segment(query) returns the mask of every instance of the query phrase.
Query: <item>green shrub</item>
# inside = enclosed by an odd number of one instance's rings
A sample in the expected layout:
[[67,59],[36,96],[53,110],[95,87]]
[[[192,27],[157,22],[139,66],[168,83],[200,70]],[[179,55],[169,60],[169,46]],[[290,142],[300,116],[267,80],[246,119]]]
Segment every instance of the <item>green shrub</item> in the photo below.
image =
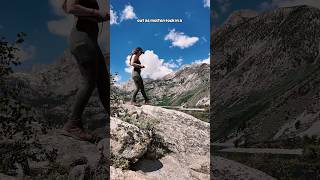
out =
[[22,102],[19,97],[20,93],[19,84],[12,84],[13,82],[8,82],[8,75],[13,74],[13,65],[16,66],[20,64],[19,57],[16,55],[19,50],[18,45],[24,41],[25,33],[18,33],[17,39],[14,43],[10,43],[3,38],[0,39],[0,84],[1,88],[0,93],[0,139],[1,143],[0,150],[0,172],[7,174],[14,175],[16,168],[16,163],[21,165],[25,175],[30,173],[28,162],[29,158],[34,161],[40,161],[44,159],[54,159],[54,155],[50,156],[56,152],[49,152],[42,148],[38,141],[38,135],[41,133],[46,133],[47,128],[43,121],[36,118],[36,113],[32,109],[32,108]]
[[169,144],[166,142],[164,140],[161,136],[158,135],[153,132],[152,133],[152,139],[148,147],[148,150],[145,156],[146,158],[151,159],[159,159],[163,157],[167,154],[171,152],[169,148],[168,149]]
[[110,157],[111,163],[111,165],[114,167],[119,168],[125,170],[130,168],[130,162],[128,160],[118,156],[111,153],[111,159]]

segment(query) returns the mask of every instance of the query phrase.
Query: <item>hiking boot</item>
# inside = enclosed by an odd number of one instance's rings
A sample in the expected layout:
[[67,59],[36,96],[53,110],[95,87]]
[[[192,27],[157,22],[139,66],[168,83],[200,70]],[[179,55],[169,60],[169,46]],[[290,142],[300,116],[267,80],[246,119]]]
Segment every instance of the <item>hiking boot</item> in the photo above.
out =
[[70,120],[64,125],[63,130],[63,135],[71,137],[77,139],[77,140],[93,142],[92,141],[95,139],[91,134],[84,131],[82,125],[81,120]]

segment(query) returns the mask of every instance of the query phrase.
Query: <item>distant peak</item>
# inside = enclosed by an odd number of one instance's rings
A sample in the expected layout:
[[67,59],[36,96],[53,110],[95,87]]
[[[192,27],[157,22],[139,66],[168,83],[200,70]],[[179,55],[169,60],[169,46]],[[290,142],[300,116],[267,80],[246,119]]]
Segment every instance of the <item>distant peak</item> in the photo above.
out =
[[246,9],[241,9],[243,10],[238,10],[233,12],[228,18],[225,22],[224,25],[234,25],[242,21],[247,18],[250,18],[255,17],[259,15],[259,13],[255,11]]

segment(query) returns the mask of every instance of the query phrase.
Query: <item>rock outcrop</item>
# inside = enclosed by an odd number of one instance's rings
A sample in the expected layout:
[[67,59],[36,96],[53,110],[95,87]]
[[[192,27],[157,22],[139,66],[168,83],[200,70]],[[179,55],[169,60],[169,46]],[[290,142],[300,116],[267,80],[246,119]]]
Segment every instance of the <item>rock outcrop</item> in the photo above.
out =
[[209,147],[210,138],[209,135],[209,124],[193,117],[187,114],[181,112],[148,105],[145,105],[140,107],[124,104],[123,108],[127,113],[129,117],[135,119],[136,123],[146,123],[143,121],[154,121],[151,127],[156,136],[162,139],[168,151],[166,154],[159,159],[149,159],[147,155],[141,159],[134,165],[132,170],[122,170],[115,168],[111,168],[111,176],[121,179],[128,177],[147,179],[192,179],[209,179],[209,166],[210,162]]
[[147,151],[147,149],[151,141],[151,138],[148,132],[140,130],[139,128],[134,125],[125,122],[115,118],[111,118],[110,132],[110,136],[111,152],[115,155],[128,160],[133,163],[139,160]]

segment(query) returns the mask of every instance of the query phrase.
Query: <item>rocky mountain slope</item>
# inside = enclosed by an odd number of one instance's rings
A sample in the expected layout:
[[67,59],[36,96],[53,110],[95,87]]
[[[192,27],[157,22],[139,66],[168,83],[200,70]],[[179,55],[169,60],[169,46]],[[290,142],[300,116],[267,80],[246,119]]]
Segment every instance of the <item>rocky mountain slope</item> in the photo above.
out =
[[[174,106],[183,105],[192,107],[199,106],[209,106],[209,70],[210,68],[208,64],[202,63],[204,64],[198,64],[186,65],[181,68],[175,72],[171,73],[160,79],[154,80],[149,79],[145,80],[145,87],[148,94],[156,105],[170,106]],[[125,83],[118,86],[119,89],[125,94],[128,100],[135,87],[133,82],[134,81],[130,80]]]
[[319,102],[320,78],[320,48],[319,44],[320,36],[320,10],[307,6],[298,6],[287,8],[282,8],[257,15],[253,13],[237,13],[231,18],[232,22],[227,22],[217,30],[213,39],[213,57],[211,65],[211,79],[212,115],[212,140],[222,142],[242,138],[243,142],[251,143],[268,140],[285,139],[291,137],[306,135],[320,135],[318,126],[320,106]]
[[[209,124],[184,113],[153,106],[145,106],[139,107],[128,105],[123,105],[124,113],[119,117],[115,118],[111,118],[110,131],[110,136],[104,137],[99,143],[95,144],[79,141],[72,138],[61,135],[59,129],[52,129],[48,133],[39,137],[40,143],[47,149],[55,149],[57,153],[54,164],[48,160],[39,162],[29,162],[29,167],[32,175],[25,175],[20,168],[17,176],[9,176],[0,173],[0,178],[17,179],[24,177],[24,179],[33,179],[42,174],[50,173],[50,179],[106,179],[108,171],[103,162],[110,158],[113,164],[110,168],[110,175],[113,180],[123,180],[127,179],[138,180],[160,180],[165,179],[188,180],[209,180],[210,178],[209,129]],[[219,157],[213,157],[214,162],[218,164],[212,169],[212,176],[218,179],[273,179],[269,175],[236,162]],[[152,132],[142,124],[147,122],[152,126]],[[111,158],[110,156],[108,148],[111,148]],[[107,132],[103,131],[102,135]]]

